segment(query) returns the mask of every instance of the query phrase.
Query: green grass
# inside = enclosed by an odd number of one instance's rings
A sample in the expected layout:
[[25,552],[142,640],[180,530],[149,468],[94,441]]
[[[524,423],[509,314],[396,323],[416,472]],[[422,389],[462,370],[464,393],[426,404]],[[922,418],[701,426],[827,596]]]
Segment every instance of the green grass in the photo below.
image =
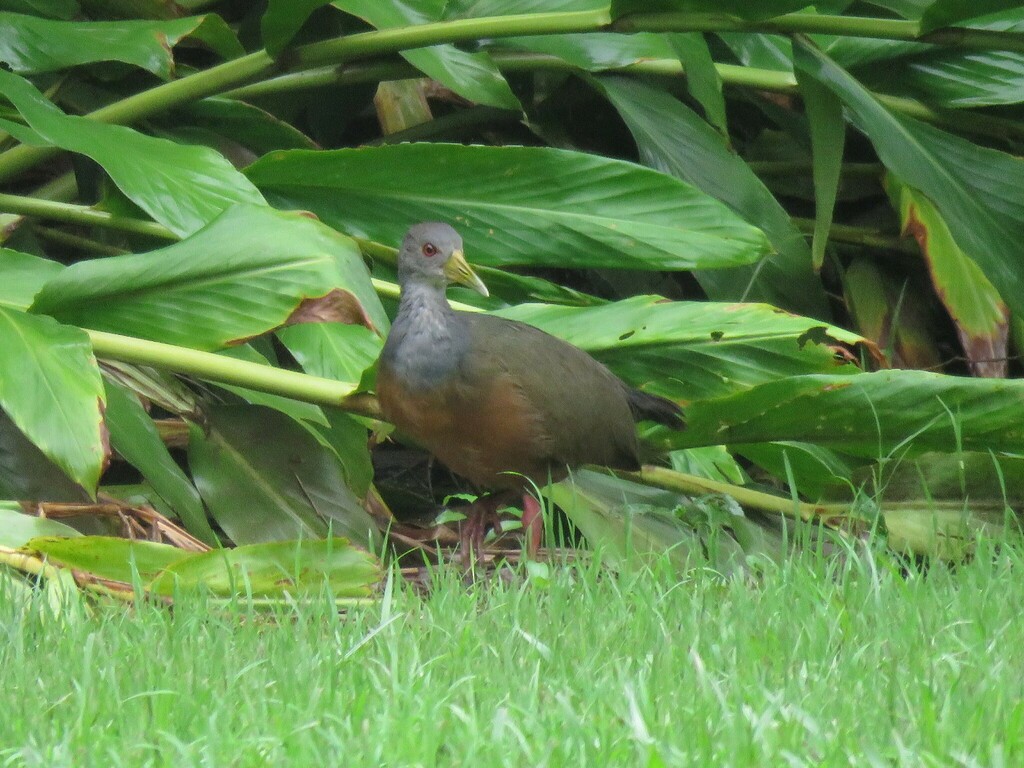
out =
[[197,599],[174,607],[103,608],[88,616],[55,618],[40,598],[23,613],[10,598],[0,606],[0,766],[285,765],[406,766],[660,765],[729,766],[800,765],[1019,765],[1024,758],[1024,593],[1020,550],[1003,547],[961,567],[904,575],[884,558],[861,556],[837,566],[805,554],[752,580],[721,580],[708,573],[680,582],[658,568],[615,576],[589,565],[554,568],[549,582],[496,579],[467,588],[455,571],[442,571],[427,598],[402,585],[380,603],[338,616],[326,600],[271,617],[238,607],[227,610]]

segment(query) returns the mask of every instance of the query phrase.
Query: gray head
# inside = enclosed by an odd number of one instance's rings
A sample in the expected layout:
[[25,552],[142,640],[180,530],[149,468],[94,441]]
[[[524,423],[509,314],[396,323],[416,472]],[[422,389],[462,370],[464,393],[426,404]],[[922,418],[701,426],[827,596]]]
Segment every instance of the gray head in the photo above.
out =
[[444,222],[424,222],[412,226],[406,234],[398,254],[397,261],[399,282],[403,286],[410,282],[433,284],[443,289],[450,282],[462,283],[487,296],[487,289],[465,260],[462,238],[454,228]]

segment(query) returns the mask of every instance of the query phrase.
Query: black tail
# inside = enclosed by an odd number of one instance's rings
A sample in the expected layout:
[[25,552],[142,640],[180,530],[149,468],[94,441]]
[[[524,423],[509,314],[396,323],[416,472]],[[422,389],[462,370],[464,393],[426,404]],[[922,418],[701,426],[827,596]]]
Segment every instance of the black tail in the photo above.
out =
[[665,398],[640,391],[636,389],[628,388],[627,393],[630,408],[635,421],[646,420],[654,422],[676,430],[683,430],[686,426],[685,418],[682,410],[679,405]]

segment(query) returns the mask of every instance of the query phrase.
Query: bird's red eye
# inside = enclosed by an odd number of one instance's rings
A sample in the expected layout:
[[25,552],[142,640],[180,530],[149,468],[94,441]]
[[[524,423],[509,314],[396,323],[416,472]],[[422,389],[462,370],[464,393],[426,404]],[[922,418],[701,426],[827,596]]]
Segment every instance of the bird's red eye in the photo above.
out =
[[438,248],[431,243],[427,243],[422,246],[422,253],[427,257],[431,257],[435,256],[438,252]]

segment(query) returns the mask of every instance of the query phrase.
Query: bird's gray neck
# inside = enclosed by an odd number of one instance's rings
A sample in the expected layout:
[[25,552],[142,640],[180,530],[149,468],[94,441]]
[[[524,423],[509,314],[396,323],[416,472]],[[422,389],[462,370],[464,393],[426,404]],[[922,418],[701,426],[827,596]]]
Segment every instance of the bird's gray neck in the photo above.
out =
[[382,361],[411,386],[428,389],[443,383],[457,370],[469,345],[468,331],[465,323],[458,313],[451,309],[445,296],[444,286],[422,281],[410,280],[403,285],[399,301],[399,309],[382,352]]

